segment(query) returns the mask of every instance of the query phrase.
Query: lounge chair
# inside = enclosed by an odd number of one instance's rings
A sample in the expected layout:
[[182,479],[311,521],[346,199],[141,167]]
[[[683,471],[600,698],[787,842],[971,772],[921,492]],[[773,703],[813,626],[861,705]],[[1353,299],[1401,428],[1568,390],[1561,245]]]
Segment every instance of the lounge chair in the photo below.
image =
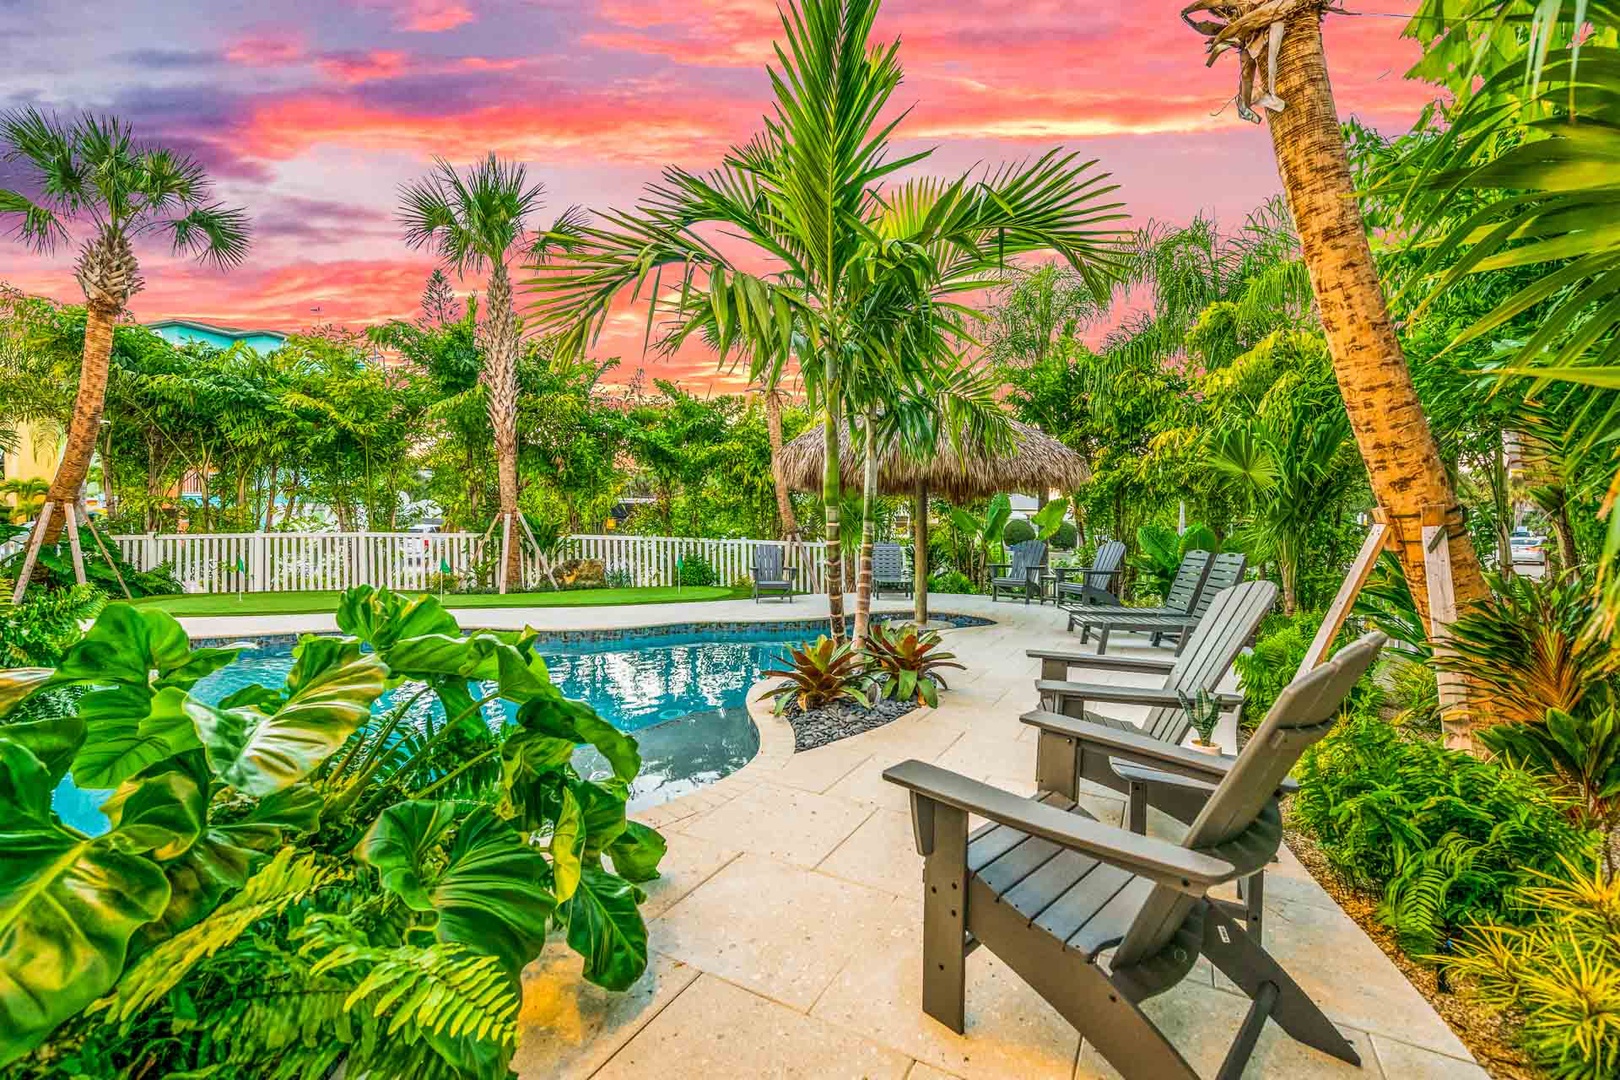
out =
[[874,595],[880,597],[885,592],[896,592],[908,596],[912,594],[914,585],[911,575],[906,572],[903,548],[897,543],[874,543],[872,551],[872,586]]
[[[1055,596],[1058,603],[1064,605],[1120,607],[1118,578],[1123,569],[1126,547],[1122,541],[1109,541],[1099,548],[1090,566],[1081,568],[1058,568],[1053,571],[1055,578]],[[1075,576],[1078,580],[1067,580]]]
[[1043,599],[1043,584],[1041,578],[1046,559],[1047,544],[1039,540],[1027,540],[1013,545],[1007,549],[1011,557],[1011,562],[990,564],[989,568],[993,573],[998,570],[1006,570],[1004,574],[992,576],[991,581],[993,602],[999,599],[1000,590],[1023,594],[1026,605],[1031,597]]
[[[1176,639],[1178,655],[1186,642],[1187,633],[1202,618],[1216,593],[1242,581],[1246,568],[1246,556],[1240,553],[1224,553],[1210,558],[1208,571],[1194,593],[1189,605],[1183,606],[1179,601],[1159,608],[1070,608],[1069,629],[1081,629],[1081,642],[1085,642],[1092,630],[1098,630],[1098,653],[1105,652],[1112,631],[1132,631],[1149,633],[1151,645],[1158,646],[1166,636]],[[1172,599],[1178,599],[1173,584]]]
[[[1075,763],[1058,763],[1057,773],[1097,783],[1127,795],[1126,828],[1144,834],[1149,805],[1184,822],[1196,815],[1196,804],[1189,810],[1189,799],[1196,799],[1171,777],[1115,762],[1086,735],[1095,728],[1180,749],[1191,728],[1182,700],[1204,691],[1225,707],[1239,707],[1243,696],[1216,690],[1236,657],[1273,605],[1278,587],[1264,580],[1235,585],[1216,594],[1205,616],[1189,636],[1187,647],[1176,659],[1134,658],[1055,650],[1029,650],[1027,656],[1041,660],[1041,677],[1037,682],[1038,708],[1021,716],[1022,721],[1059,738],[1059,743],[1042,743],[1043,752],[1072,754]],[[1163,674],[1159,688],[1068,681],[1073,668]],[[1239,895],[1250,932],[1258,940],[1264,893],[1263,874],[1239,883]],[[1147,715],[1137,723],[1088,711],[1087,706],[1096,702],[1149,707]],[[1077,797],[1073,783],[1065,790],[1070,799]]]
[[753,599],[757,603],[763,595],[781,595],[791,602],[793,598],[797,568],[784,566],[785,546],[777,544],[759,544],[754,547],[752,571],[753,585]]
[[[1206,785],[1207,800],[1179,845],[1098,822],[1061,791],[1073,779],[1048,770],[1063,754],[1044,754],[1035,797],[1028,799],[915,759],[890,767],[883,777],[909,790],[916,846],[924,859],[922,1009],[957,1033],[965,1031],[965,955],[980,944],[996,954],[1073,1025],[1126,1080],[1196,1080],[1192,1066],[1139,1005],[1179,984],[1204,955],[1253,1002],[1217,1074],[1223,1080],[1238,1078],[1269,1018],[1295,1039],[1354,1066],[1361,1063],[1353,1047],[1290,976],[1209,892],[1264,867],[1278,850],[1282,835],[1278,788],[1303,751],[1330,731],[1343,700],[1377,655],[1384,638],[1372,633],[1285,689],[1240,757],[1225,760],[1147,740],[1158,763]],[[989,820],[970,834],[970,813]],[[1097,960],[1112,947],[1106,970]]]

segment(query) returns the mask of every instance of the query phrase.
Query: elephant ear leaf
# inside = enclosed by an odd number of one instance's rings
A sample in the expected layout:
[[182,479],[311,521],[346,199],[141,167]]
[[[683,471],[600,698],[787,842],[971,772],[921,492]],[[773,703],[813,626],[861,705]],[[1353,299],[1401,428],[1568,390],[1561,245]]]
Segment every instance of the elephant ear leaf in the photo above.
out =
[[587,836],[584,812],[572,791],[565,787],[561,791],[560,807],[549,846],[556,899],[560,902],[568,900],[577,889],[582,870],[582,858]]
[[612,726],[587,705],[565,697],[552,686],[549,692],[533,698],[520,708],[517,719],[524,730],[547,736],[570,740],[577,744],[587,743],[595,747],[608,762],[617,780],[628,784],[639,771],[641,763],[638,745],[635,740]]
[[461,636],[459,625],[435,597],[427,594],[411,597],[367,585],[350,588],[340,597],[336,613],[336,621],[341,631],[357,638],[380,652],[385,652],[396,642],[409,638],[431,635]]
[[[378,869],[384,886],[398,895],[413,910],[438,914],[434,932],[439,941],[455,942],[498,957],[513,980],[540,951],[555,902],[548,885],[551,876],[543,855],[487,807],[477,807],[456,825],[454,803],[417,801],[401,803],[382,811],[357,848],[359,858]],[[457,832],[441,869],[433,869],[439,860],[430,858],[452,825]]]
[[219,709],[188,699],[186,704],[216,777],[248,795],[265,796],[299,782],[337,750],[370,715],[371,704],[384,690],[388,670],[374,654],[362,654],[357,641],[335,639],[305,639],[286,682],[286,699],[268,716],[254,708]]
[[234,661],[239,649],[191,649],[187,636],[174,616],[160,610],[115,603],[106,606],[82,639],[69,649],[57,671],[56,682],[68,682],[189,688],[204,676]]
[[89,692],[79,702],[78,715],[85,725],[85,738],[72,763],[72,778],[81,789],[114,788],[151,766],[200,746],[189,708],[190,702],[183,690],[171,687],[154,691],[144,684],[115,686]]
[[0,849],[5,851],[5,873],[0,876],[0,1067],[10,1063],[39,1044],[61,1022],[84,1008],[114,984],[124,967],[130,938],[140,926],[160,916],[169,899],[169,884],[161,870],[147,859],[121,851],[106,837],[88,839],[54,822],[50,812],[51,783],[45,767],[26,748],[0,737]]
[[567,922],[568,945],[584,958],[584,978],[609,990],[622,991],[629,988],[645,972],[648,956],[647,931],[638,907],[643,895],[636,885],[604,870],[587,865],[583,870],[579,886],[572,898],[560,909]]

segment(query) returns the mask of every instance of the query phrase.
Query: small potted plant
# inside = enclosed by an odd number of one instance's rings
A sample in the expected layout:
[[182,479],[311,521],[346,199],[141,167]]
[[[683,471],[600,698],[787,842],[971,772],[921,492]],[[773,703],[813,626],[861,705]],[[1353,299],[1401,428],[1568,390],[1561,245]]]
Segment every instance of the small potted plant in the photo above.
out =
[[1177,694],[1195,736],[1191,747],[1200,752],[1212,755],[1220,755],[1221,748],[1211,740],[1221,714],[1221,703],[1205,689],[1199,689],[1192,699],[1178,689]]

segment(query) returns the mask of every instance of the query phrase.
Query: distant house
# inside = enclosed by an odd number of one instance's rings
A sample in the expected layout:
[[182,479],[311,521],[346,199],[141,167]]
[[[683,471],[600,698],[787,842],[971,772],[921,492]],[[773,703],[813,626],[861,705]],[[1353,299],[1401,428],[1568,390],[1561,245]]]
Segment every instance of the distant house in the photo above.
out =
[[246,345],[262,353],[273,352],[286,343],[287,335],[273,330],[226,327],[194,320],[169,319],[146,324],[147,328],[152,330],[173,344],[201,343],[224,349],[239,343]]

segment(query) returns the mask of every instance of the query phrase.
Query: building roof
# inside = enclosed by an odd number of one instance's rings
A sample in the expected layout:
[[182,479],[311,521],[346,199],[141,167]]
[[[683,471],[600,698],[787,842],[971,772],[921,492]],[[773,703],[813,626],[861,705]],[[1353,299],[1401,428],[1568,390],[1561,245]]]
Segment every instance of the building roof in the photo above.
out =
[[205,331],[229,337],[240,338],[252,336],[269,336],[285,340],[287,335],[281,331],[265,328],[242,328],[225,326],[193,319],[172,318],[159,320],[145,324],[150,329],[158,329],[168,327],[182,327]]

